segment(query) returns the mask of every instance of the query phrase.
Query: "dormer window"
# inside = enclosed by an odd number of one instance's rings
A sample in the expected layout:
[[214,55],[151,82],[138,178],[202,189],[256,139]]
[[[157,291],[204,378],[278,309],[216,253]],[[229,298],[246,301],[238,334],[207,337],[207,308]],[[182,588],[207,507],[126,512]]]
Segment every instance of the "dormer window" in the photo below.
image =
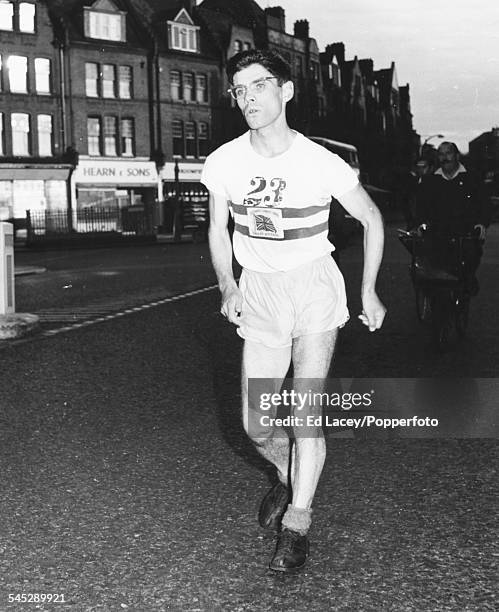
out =
[[194,25],[192,20],[186,10],[182,9],[177,15],[173,21],[168,21],[168,40],[170,49],[185,51],[193,53],[199,53],[199,27]]
[[85,37],[120,42],[126,42],[126,14],[118,10],[116,6],[109,0],[99,0],[90,7],[85,7],[84,18]]

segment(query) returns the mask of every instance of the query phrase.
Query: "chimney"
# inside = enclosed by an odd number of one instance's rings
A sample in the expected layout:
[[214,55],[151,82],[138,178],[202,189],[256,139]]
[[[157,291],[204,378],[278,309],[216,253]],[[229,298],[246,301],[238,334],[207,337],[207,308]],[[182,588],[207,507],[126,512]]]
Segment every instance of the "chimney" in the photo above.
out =
[[331,55],[335,55],[340,65],[345,62],[345,44],[341,42],[337,42],[332,44],[327,45],[326,50],[327,53],[331,53]]
[[309,39],[309,22],[305,19],[301,20],[297,20],[294,25],[294,37],[302,39]]
[[179,4],[181,8],[185,8],[189,14],[190,15],[192,16],[196,6],[196,0],[181,0]]
[[285,32],[285,10],[279,6],[269,7],[265,9],[266,19],[267,26],[278,31]]

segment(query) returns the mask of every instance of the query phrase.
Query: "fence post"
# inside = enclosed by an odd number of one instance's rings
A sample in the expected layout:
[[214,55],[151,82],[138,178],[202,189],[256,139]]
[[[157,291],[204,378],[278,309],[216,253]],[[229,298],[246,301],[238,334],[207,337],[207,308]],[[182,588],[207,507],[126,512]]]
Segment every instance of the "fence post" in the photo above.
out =
[[0,315],[4,315],[15,312],[14,264],[14,239],[13,224],[6,222],[1,222],[0,227]]
[[0,339],[9,339],[24,335],[37,327],[39,320],[38,316],[25,313],[15,313],[15,292],[14,269],[14,239],[13,224],[6,222],[0,222]]
[[175,189],[174,212],[173,227],[174,231],[173,233],[174,241],[179,242],[181,241],[182,227],[182,214],[180,196],[179,169],[178,162],[175,158],[174,174],[175,178]]
[[26,239],[28,243],[31,242],[32,238],[32,232],[31,215],[30,210],[26,210]]

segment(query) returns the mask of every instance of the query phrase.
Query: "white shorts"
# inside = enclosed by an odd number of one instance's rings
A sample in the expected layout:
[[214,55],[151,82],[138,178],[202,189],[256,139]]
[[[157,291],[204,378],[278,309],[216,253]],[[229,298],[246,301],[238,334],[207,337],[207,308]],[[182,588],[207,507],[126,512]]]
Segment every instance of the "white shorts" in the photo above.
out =
[[237,331],[242,338],[263,344],[272,348],[291,347],[292,339],[300,336],[328,331],[344,325],[349,319],[344,279],[331,255],[327,255],[286,272],[264,273],[243,269],[239,284],[243,297],[241,321]]

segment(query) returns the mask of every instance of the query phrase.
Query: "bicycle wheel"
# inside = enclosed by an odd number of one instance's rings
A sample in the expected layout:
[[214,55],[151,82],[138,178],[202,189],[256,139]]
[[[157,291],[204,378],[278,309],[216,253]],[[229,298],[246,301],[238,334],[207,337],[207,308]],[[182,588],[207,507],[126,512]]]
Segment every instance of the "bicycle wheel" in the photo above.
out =
[[419,286],[416,290],[416,303],[417,315],[420,321],[424,322],[429,320],[431,313],[431,302],[430,298]]
[[468,325],[469,315],[469,307],[470,299],[468,295],[462,295],[456,299],[455,307],[456,309],[456,330],[459,336],[459,337],[463,338],[466,334],[467,329]]

